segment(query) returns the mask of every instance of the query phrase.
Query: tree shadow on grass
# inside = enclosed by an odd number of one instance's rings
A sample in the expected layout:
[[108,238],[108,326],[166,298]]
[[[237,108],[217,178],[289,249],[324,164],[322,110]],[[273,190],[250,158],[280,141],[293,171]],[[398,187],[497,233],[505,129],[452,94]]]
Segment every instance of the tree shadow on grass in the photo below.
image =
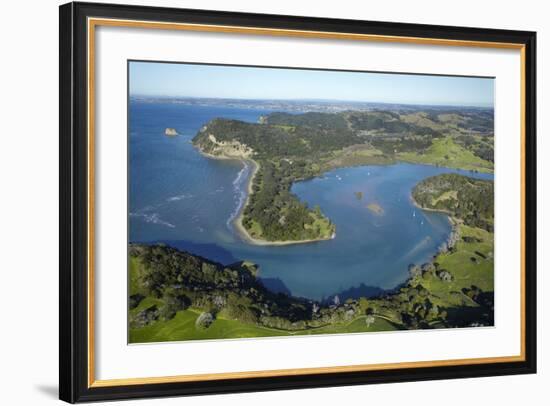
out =
[[455,327],[494,326],[494,292],[482,292],[475,296],[475,301],[479,306],[474,307],[470,306],[456,306],[443,309],[447,312],[447,316],[446,320],[449,325]]

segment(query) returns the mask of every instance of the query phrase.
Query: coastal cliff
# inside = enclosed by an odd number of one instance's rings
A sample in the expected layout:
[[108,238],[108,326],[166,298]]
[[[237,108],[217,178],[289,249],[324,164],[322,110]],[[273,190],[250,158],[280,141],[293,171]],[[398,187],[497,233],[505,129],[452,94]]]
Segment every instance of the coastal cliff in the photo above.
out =
[[[254,244],[267,245],[282,245],[314,242],[334,238],[335,234],[335,226],[326,218],[318,207],[311,209],[304,203],[299,201],[290,191],[291,184],[298,180],[316,176],[316,172],[307,172],[308,168],[302,161],[271,154],[271,147],[264,143],[263,136],[274,137],[283,130],[266,125],[245,123],[232,120],[216,119],[201,128],[192,143],[206,156],[219,159],[235,159],[252,162],[253,170],[249,179],[246,202],[235,221],[236,227],[247,241]],[[276,148],[280,141],[272,144]]]
[[215,135],[209,133],[206,139],[199,144],[201,152],[209,155],[213,157],[231,159],[248,159],[253,155],[253,150],[244,144],[243,144],[238,141],[218,141]]

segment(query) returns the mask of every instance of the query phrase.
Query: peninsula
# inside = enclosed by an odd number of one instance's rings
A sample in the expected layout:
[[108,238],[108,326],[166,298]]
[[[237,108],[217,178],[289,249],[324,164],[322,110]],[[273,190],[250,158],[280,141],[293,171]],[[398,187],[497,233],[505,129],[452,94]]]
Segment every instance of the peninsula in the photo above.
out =
[[[319,207],[309,207],[291,192],[291,186],[295,182],[316,177],[329,170],[341,167],[394,163],[400,161],[430,164],[482,172],[493,172],[493,155],[492,110],[472,109],[473,110],[403,111],[349,111],[334,113],[307,112],[302,114],[272,113],[261,117],[258,123],[217,118],[204,125],[193,139],[193,144],[204,154],[213,158],[248,160],[253,162],[254,170],[249,182],[247,201],[236,221],[236,226],[248,241],[258,244],[287,244],[311,242],[333,238],[337,228]],[[383,212],[372,205],[369,209],[378,214]]]

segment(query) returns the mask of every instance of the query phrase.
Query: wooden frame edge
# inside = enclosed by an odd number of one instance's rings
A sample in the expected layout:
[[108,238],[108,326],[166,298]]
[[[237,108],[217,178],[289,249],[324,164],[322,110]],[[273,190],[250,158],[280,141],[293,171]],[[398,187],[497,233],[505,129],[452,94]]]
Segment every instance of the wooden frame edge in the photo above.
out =
[[366,41],[372,42],[405,43],[419,45],[476,47],[485,48],[508,49],[521,49],[524,45],[519,43],[495,42],[468,40],[459,40],[435,38],[411,37],[387,35],[367,34],[291,29],[281,29],[241,26],[188,23],[156,22],[152,21],[105,18],[89,18],[90,28],[98,26],[141,28],[165,30],[171,30],[233,34],[306,38]]
[[213,381],[223,379],[269,378],[276,377],[321,374],[332,374],[352,372],[382,371],[387,370],[395,370],[397,365],[401,369],[438,367],[464,365],[491,364],[496,364],[510,362],[521,362],[525,360],[524,354],[519,356],[461,359],[453,360],[425,361],[394,363],[371,364],[361,365],[326,367],[270,370],[260,371],[251,371],[227,373],[183,375],[137,378],[110,379],[106,380],[97,380],[92,383],[90,387],[102,387],[125,386],[151,384],[208,381]]

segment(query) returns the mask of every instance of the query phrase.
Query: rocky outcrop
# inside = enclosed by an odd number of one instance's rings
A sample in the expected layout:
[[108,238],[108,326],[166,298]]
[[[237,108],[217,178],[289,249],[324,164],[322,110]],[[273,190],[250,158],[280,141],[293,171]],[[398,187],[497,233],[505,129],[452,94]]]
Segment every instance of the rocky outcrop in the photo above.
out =
[[165,135],[169,137],[173,137],[179,135],[175,128],[166,128],[165,131]]
[[211,155],[220,157],[231,158],[246,159],[252,156],[253,150],[246,145],[234,140],[235,141],[221,141],[217,140],[215,136],[211,134],[208,135],[209,147],[206,152]]

